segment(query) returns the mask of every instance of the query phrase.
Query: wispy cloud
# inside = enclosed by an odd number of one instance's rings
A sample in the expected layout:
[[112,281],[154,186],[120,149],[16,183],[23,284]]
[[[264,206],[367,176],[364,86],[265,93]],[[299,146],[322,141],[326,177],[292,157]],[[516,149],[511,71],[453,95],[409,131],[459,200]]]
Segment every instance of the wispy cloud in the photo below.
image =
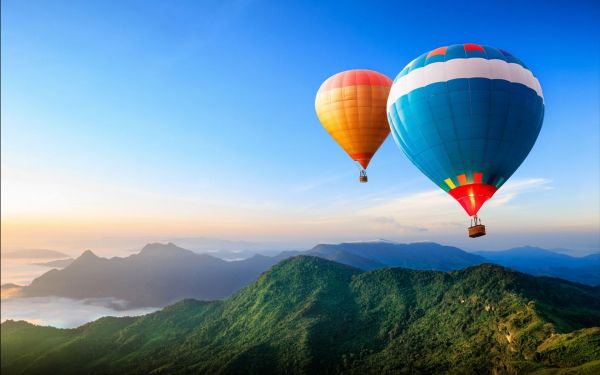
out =
[[[455,231],[457,226],[464,226],[467,218],[461,208],[448,194],[441,190],[433,189],[396,196],[375,197],[362,207],[345,216],[345,220],[359,219],[371,229],[383,233],[387,232],[394,233],[415,234],[431,232]],[[523,195],[552,189],[551,180],[544,178],[525,178],[508,182],[487,204],[488,207],[498,208],[505,205]]]
[[[378,204],[373,205],[362,210],[361,213],[366,215],[389,216],[394,216],[406,214],[429,215],[435,212],[446,212],[450,210],[455,210],[456,204],[450,196],[441,190],[437,189],[417,192],[394,198],[386,197],[389,199],[377,199]],[[518,196],[535,192],[543,191],[552,189],[551,180],[544,178],[526,178],[507,182],[487,204],[493,207],[499,207],[513,200]]]
[[399,222],[393,217],[376,217],[371,220],[372,227],[373,225],[374,229],[385,231],[387,230],[401,233],[428,232],[427,228],[421,226],[409,225],[405,225]]
[[378,199],[379,203],[364,209],[360,213],[367,215],[387,216],[390,215],[402,215],[403,213],[424,212],[433,208],[437,209],[449,207],[451,202],[443,191],[439,190],[430,190],[426,191],[418,192],[386,200]]
[[542,191],[552,190],[551,180],[544,178],[527,178],[525,179],[509,180],[487,204],[491,207],[500,207],[514,200],[519,195]]

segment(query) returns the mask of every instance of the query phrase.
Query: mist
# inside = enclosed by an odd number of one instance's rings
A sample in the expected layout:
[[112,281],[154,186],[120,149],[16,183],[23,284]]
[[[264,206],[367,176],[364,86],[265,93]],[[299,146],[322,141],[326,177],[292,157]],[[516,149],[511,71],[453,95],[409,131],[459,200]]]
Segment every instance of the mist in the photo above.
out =
[[135,316],[147,314],[159,309],[157,308],[146,308],[126,309],[126,302],[118,299],[108,298],[77,300],[59,297],[39,297],[23,298],[19,297],[3,299],[1,306],[1,321],[12,320],[24,320],[33,324],[61,328],[72,328],[77,327],[105,316]]

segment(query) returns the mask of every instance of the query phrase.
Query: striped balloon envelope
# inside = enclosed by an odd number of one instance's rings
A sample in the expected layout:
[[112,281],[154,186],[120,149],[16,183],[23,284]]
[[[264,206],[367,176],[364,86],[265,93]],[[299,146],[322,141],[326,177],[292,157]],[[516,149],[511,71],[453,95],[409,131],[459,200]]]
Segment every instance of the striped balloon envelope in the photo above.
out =
[[387,112],[392,134],[397,144],[411,161],[431,180],[458,201],[470,216],[476,215],[483,204],[506,182],[522,163],[534,145],[542,125],[544,114],[544,102],[540,85],[537,79],[523,62],[504,50],[476,44],[459,44],[435,49],[420,56],[408,64],[394,80],[387,102]]
[[366,183],[366,175],[365,171],[374,155],[390,132],[386,114],[386,103],[392,81],[384,75],[370,70],[348,70],[334,75],[326,80],[318,90],[315,101],[315,110],[320,121],[326,130],[346,153],[361,166],[360,181]]

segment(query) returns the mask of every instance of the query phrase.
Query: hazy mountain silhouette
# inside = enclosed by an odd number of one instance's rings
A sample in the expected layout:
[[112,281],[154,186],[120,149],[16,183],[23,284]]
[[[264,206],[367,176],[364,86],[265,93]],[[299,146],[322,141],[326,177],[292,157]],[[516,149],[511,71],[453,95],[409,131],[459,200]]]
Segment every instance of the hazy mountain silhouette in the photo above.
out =
[[[62,270],[52,270],[39,277],[20,291],[25,296],[58,296],[78,299],[112,297],[129,301],[127,308],[146,306],[164,306],[184,298],[195,298],[205,300],[219,299],[227,296],[253,281],[263,272],[281,260],[302,253],[297,251],[284,252],[274,257],[258,255],[239,261],[225,261],[207,254],[199,254],[178,247],[171,243],[165,245],[156,243],[145,246],[140,253],[124,258],[116,257],[109,259],[98,257],[89,249]],[[365,270],[394,266],[401,266],[409,268],[446,270],[455,269],[483,262],[483,258],[470,254],[458,249],[432,243],[400,244],[385,242],[368,242],[364,243],[345,243],[337,245],[319,245],[304,253],[346,264]]]
[[209,300],[219,299],[229,295],[257,278],[261,273],[281,259],[277,257],[267,257],[258,255],[242,261],[228,262],[206,254],[199,254],[180,248],[173,244],[160,244],[156,243],[147,245],[137,254],[123,258],[117,257],[107,259],[96,256],[92,251],[88,250],[62,270],[54,269],[37,278],[28,286],[22,288],[22,296],[58,296],[79,299],[113,297],[131,302],[127,308],[145,306],[163,306],[184,298],[195,298]]
[[198,253],[205,253],[226,260],[233,260],[251,257],[258,253],[273,256],[279,254],[284,249],[294,249],[294,247],[282,242],[260,242],[227,240],[208,237],[176,237],[165,240],[164,242],[172,242],[183,248],[191,250]]
[[59,259],[46,262],[34,263],[36,265],[54,268],[63,268],[71,264],[74,260],[75,259],[69,258],[65,259]]
[[24,249],[0,254],[2,258],[11,259],[27,259],[36,258],[43,259],[41,258],[52,259],[57,259],[68,258],[69,255],[53,250],[41,249]]
[[78,374],[82,373],[123,374],[167,373],[172,374],[314,374],[451,373],[462,374],[551,372],[556,373],[598,373],[600,363],[600,289],[551,278],[535,277],[487,264],[448,273],[397,268],[387,268],[368,272],[315,257],[300,256],[283,261],[259,277],[257,281],[223,301],[205,302],[186,300],[146,316],[125,318],[104,318],[75,329],[57,329],[10,321],[3,323],[1,331],[2,372],[13,374]]
[[517,270],[535,275],[557,277],[590,285],[600,285],[600,253],[591,254],[583,257],[575,257],[539,248],[528,246],[501,251],[477,252],[477,254],[494,263]]
[[[39,277],[20,291],[23,296],[58,296],[78,299],[112,297],[131,302],[127,308],[152,306],[161,307],[184,298],[207,300],[221,299],[247,285],[273,265],[286,258],[301,254],[311,255],[345,264],[364,270],[398,266],[413,269],[428,269],[445,271],[459,269],[489,261],[534,274],[556,276],[592,285],[599,277],[600,267],[595,266],[593,255],[588,262],[585,258],[575,258],[538,249],[514,249],[504,252],[480,253],[491,257],[487,259],[455,248],[434,243],[418,243],[402,244],[385,241],[332,244],[321,244],[305,252],[291,251],[272,257],[257,254],[244,260],[228,262],[207,254],[199,254],[180,248],[173,244],[150,244],[144,247],[140,253],[124,258],[115,257],[110,259],[100,258],[88,250],[62,270],[52,270]],[[565,260],[582,263],[580,267],[561,267]],[[557,264],[550,267],[544,264]]]
[[7,284],[2,284],[0,287],[0,289],[7,289],[16,288],[20,288],[23,286],[12,283],[5,283]]
[[[469,253],[455,247],[441,245],[433,242],[409,243],[405,244],[382,240],[366,242],[356,242],[336,244],[321,244],[316,246],[307,253],[311,255],[330,254],[341,252],[354,255],[371,261],[383,266],[403,267],[413,269],[428,269],[444,271],[463,268],[485,262],[485,259],[477,255]],[[358,267],[362,269],[378,268],[380,267]]]

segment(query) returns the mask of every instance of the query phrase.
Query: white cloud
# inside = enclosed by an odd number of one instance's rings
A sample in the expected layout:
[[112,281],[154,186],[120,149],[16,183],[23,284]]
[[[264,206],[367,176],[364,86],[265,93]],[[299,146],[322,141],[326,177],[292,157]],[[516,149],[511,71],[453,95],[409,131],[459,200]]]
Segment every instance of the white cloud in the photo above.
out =
[[504,185],[501,188],[487,204],[490,207],[499,207],[504,205],[515,199],[517,196],[534,192],[550,190],[554,188],[551,185],[551,180],[543,178],[528,178],[524,179],[510,180]]
[[389,230],[399,233],[427,232],[428,230],[426,227],[413,225],[405,225],[399,222],[392,217],[376,217],[371,220],[371,228],[381,231]]
[[1,309],[1,318],[2,322],[9,319],[16,320],[24,320],[37,325],[47,325],[60,328],[71,328],[76,327],[104,316],[134,316],[146,314],[158,310],[156,308],[120,309],[124,306],[125,302],[120,300],[110,298],[77,300],[67,298],[51,297],[40,297],[24,298],[16,297],[2,300]]
[[[347,221],[358,220],[370,229],[385,235],[385,232],[400,234],[413,234],[417,235],[429,232],[441,233],[445,232],[454,233],[457,227],[461,227],[468,224],[468,218],[458,203],[450,196],[440,189],[435,189],[407,194],[395,197],[390,195],[374,197],[365,205],[349,213],[343,218]],[[494,208],[501,207],[514,200],[521,195],[552,189],[550,180],[543,178],[527,178],[510,181],[501,188],[498,192],[485,206]]]
[[442,190],[430,190],[428,191],[418,192],[381,202],[382,200],[378,198],[379,203],[373,206],[360,210],[363,215],[374,215],[381,216],[394,215],[394,216],[407,214],[420,213],[430,210],[448,209],[452,202]]

